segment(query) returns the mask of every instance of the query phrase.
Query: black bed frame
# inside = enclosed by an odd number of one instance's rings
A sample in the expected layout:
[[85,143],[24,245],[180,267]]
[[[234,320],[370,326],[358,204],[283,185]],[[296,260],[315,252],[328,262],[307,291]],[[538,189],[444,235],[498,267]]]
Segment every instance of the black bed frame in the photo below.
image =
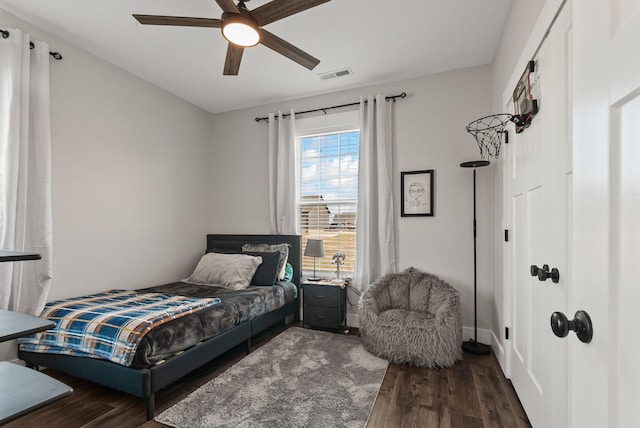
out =
[[[18,351],[19,358],[32,367],[42,366],[121,391],[145,399],[147,421],[155,417],[155,393],[171,384],[197,368],[239,345],[245,342],[248,354],[251,350],[251,337],[292,315],[295,321],[299,321],[299,297],[295,300],[274,311],[266,313],[223,332],[191,348],[159,365],[144,369],[123,366],[104,360],[57,354],[49,354]],[[243,243],[265,243],[269,244],[286,243],[290,245],[289,263],[294,267],[294,282],[299,288],[302,268],[301,257],[301,237],[297,235],[243,235],[209,234],[207,238],[207,251],[240,251]]]

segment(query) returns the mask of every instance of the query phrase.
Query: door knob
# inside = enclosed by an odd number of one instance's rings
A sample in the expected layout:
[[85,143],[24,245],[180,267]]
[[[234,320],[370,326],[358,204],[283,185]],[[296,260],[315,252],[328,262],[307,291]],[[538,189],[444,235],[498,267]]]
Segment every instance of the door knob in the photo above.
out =
[[551,327],[554,334],[558,337],[566,337],[570,331],[575,331],[580,341],[588,343],[592,340],[593,332],[593,326],[590,317],[587,312],[580,310],[575,313],[573,320],[569,320],[563,312],[554,312],[551,316]]
[[550,270],[549,265],[545,264],[541,268],[536,265],[530,265],[530,272],[531,276],[537,276],[540,281],[545,281],[550,277],[554,283],[558,283],[560,278],[559,271],[556,267]]
[[558,283],[560,278],[559,271],[556,267],[550,270],[549,271],[549,267],[546,263],[542,268],[537,268],[537,274],[539,281],[545,281],[549,278],[551,278],[553,283]]
[[530,272],[531,276],[537,276],[538,274],[539,269],[537,265],[531,265],[530,268]]

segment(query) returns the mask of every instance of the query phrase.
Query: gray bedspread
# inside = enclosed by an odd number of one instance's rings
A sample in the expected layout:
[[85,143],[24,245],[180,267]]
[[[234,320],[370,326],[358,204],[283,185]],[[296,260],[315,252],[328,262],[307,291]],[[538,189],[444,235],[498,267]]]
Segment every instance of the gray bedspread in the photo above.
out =
[[132,366],[140,368],[146,368],[162,362],[176,354],[237,325],[250,320],[260,315],[277,309],[296,299],[297,290],[296,286],[290,282],[279,281],[273,286],[251,286],[245,290],[230,290],[222,287],[198,285],[182,282],[172,283],[138,290],[193,297],[217,297],[221,299],[221,303],[169,322],[155,328],[144,336],[137,348]]

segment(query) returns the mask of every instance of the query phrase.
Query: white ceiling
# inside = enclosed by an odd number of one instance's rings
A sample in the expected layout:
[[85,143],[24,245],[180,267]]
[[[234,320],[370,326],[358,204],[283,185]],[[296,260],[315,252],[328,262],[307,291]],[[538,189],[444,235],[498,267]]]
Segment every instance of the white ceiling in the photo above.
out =
[[[245,49],[238,76],[222,76],[227,44],[218,29],[139,25],[131,15],[141,14],[220,18],[221,11],[214,0],[0,0],[1,8],[83,49],[212,113],[227,111],[344,89],[401,80],[461,68],[490,64],[496,52],[511,0],[334,0],[264,27],[271,32],[321,60],[312,72],[264,46]],[[322,82],[317,74],[341,69],[349,66],[355,74]],[[250,11],[270,0],[252,0],[245,3]]]

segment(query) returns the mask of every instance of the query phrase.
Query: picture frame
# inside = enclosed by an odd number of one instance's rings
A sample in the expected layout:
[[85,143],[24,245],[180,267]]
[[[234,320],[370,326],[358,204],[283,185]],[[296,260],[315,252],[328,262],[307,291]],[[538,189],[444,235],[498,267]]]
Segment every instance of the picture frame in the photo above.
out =
[[411,171],[401,172],[401,217],[434,216],[434,169],[429,170]]

